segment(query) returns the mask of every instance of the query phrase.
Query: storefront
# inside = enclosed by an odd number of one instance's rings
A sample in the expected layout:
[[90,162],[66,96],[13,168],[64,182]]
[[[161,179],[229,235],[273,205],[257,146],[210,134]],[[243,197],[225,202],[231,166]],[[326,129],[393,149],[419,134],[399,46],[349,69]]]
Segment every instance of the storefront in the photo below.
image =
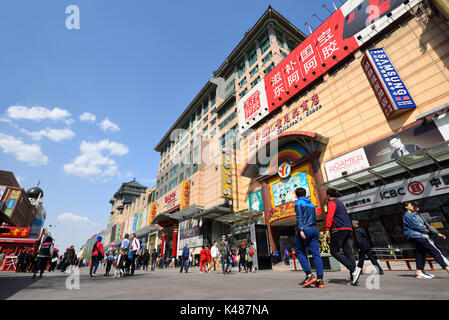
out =
[[296,217],[294,206],[296,200],[295,189],[302,187],[306,190],[308,196],[317,209],[317,220],[322,222],[322,204],[325,196],[313,186],[323,181],[319,165],[320,155],[328,140],[318,134],[298,131],[293,131],[278,134],[256,150],[243,169],[241,175],[254,179],[252,186],[255,190],[247,194],[251,207],[258,207],[264,211],[264,222],[268,227],[268,231],[271,249],[274,251],[294,248]]
[[[414,250],[411,244],[405,237],[403,227],[403,216],[404,210],[401,206],[402,201],[416,201],[420,206],[420,212],[427,221],[442,234],[449,235],[449,137],[447,108],[436,108],[440,111],[427,113],[428,117],[416,117],[423,122],[388,137],[368,145],[357,151],[357,155],[344,155],[325,164],[328,176],[341,176],[319,186],[326,188],[333,188],[343,195],[341,199],[354,220],[359,220],[362,228],[366,231],[376,252],[383,256],[393,256],[397,258],[414,258]],[[434,240],[444,255],[449,256],[449,248],[445,242],[439,238]]]

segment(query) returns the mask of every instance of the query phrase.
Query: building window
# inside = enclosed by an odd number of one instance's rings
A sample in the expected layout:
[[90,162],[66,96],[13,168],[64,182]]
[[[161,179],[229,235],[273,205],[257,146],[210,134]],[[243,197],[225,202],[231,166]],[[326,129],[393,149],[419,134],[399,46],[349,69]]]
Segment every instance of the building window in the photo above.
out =
[[260,76],[258,76],[255,80],[251,82],[252,87],[254,87],[260,80]]
[[203,128],[203,134],[207,132],[208,128],[208,126],[207,126]]
[[211,127],[216,123],[216,118],[212,119],[210,123]]
[[239,63],[238,68],[238,75],[239,79],[245,72],[246,68],[245,62],[245,59],[241,59],[243,60]]
[[272,57],[272,52],[270,52],[263,58],[262,63],[263,61],[263,65],[265,65],[265,63],[269,61]]
[[219,125],[220,130],[221,130],[236,117],[237,113],[235,111],[221,123]]
[[280,51],[281,54],[284,58],[287,57],[288,54],[281,50]]
[[246,95],[246,94],[248,91],[246,87],[240,94],[239,97],[240,95],[240,99],[241,98]]
[[257,52],[255,47],[254,49],[249,52],[248,57],[249,66],[252,66],[257,60]]
[[216,102],[216,93],[217,92],[213,91],[210,96],[211,106],[213,106]]
[[193,167],[193,173],[191,174],[195,174],[198,170],[198,164],[194,164]]
[[208,120],[208,116],[206,116],[203,118],[203,122],[207,122]]
[[252,77],[259,71],[259,67],[257,66],[253,68],[250,72],[250,76]]
[[230,103],[223,109],[219,111],[218,115],[218,119],[220,119],[226,115],[231,109],[235,107],[235,101],[233,98],[232,101],[233,99],[232,103]]
[[267,75],[274,67],[274,63],[272,63],[268,68],[264,70],[264,74]]
[[261,50],[262,54],[266,52],[270,47],[270,43],[268,34],[261,39],[259,43]]
[[276,37],[278,45],[279,45],[279,47],[283,48],[284,46],[283,39],[282,35],[277,32],[275,32]]
[[244,77],[239,83],[239,87],[241,88],[245,85],[247,81],[246,77]]
[[188,179],[190,176],[190,167],[188,167],[187,169],[186,167],[185,178],[186,179]]

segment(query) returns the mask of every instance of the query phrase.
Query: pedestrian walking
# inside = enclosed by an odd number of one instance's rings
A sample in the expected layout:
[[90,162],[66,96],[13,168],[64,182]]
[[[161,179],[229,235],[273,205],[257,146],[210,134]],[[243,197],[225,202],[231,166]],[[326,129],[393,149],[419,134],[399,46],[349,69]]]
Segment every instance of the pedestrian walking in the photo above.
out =
[[211,259],[212,261],[207,270],[209,273],[212,267],[213,266],[216,270],[218,275],[219,272],[220,274],[219,259],[219,253],[218,242],[216,241],[215,240],[214,245],[211,249]]
[[433,243],[430,239],[429,234],[433,234],[443,239],[447,237],[440,233],[427,222],[418,212],[412,202],[406,201],[402,203],[403,208],[406,210],[403,216],[403,220],[404,232],[407,238],[412,242],[415,247],[416,263],[416,271],[415,275],[417,279],[432,279],[434,276],[424,271],[426,255],[427,252],[432,256],[443,269],[449,272],[449,267],[446,263],[440,251]]
[[100,262],[103,258],[104,256],[103,246],[101,242],[103,237],[99,236],[97,238],[97,242],[95,243],[93,248],[92,251],[90,274],[91,277],[97,277],[96,273],[98,266]]
[[183,248],[182,251],[181,258],[182,260],[180,270],[180,272],[181,274],[184,268],[185,272],[186,273],[188,272],[189,264],[189,249],[187,245],[187,243],[185,243]]
[[[330,240],[330,248],[331,254],[334,258],[345,266],[350,272],[350,284],[357,285],[360,276],[361,270],[360,268],[356,267],[355,259],[352,253],[352,222],[344,204],[338,199],[338,192],[334,189],[331,188],[326,191],[328,202],[328,213],[326,223],[326,235]],[[339,252],[342,248],[343,253]]]
[[[298,284],[303,287],[307,287],[314,283],[317,288],[324,288],[323,271],[323,265],[320,253],[319,232],[316,223],[316,212],[315,207],[311,201],[307,196],[307,191],[303,188],[297,188],[295,192],[297,199],[295,202],[296,224],[297,230],[295,240],[295,249],[296,255],[306,276],[304,280]],[[309,250],[313,258],[317,276],[315,278],[311,270],[307,257],[306,248]]]
[[202,246],[202,248],[200,252],[200,272],[203,273],[203,268],[205,272],[206,270],[206,264],[205,266],[207,259],[207,253],[205,247],[206,246]]
[[209,247],[207,245],[206,248],[206,267],[208,268],[211,263],[212,259],[211,258],[211,251]]
[[133,276],[136,267],[135,262],[136,264],[136,255],[138,251],[139,251],[141,247],[139,239],[137,238],[135,233],[132,233],[131,236],[131,243],[129,257],[128,265],[132,266],[131,267],[131,271],[130,275]]
[[246,257],[246,246],[244,245],[238,247],[239,262],[238,267],[239,272],[243,271],[241,270],[246,270],[246,262],[247,264]]
[[[129,258],[129,252],[130,246],[129,235],[130,234],[126,233],[123,240],[122,240],[121,244],[121,248],[124,248],[125,252],[125,253]],[[128,258],[125,267],[126,274],[127,273],[129,273],[129,264],[128,260],[129,260]]]
[[222,264],[223,274],[227,274],[229,273],[230,265],[231,254],[230,248],[225,235],[222,235],[222,241],[221,241],[219,246],[220,258],[222,262]]
[[63,261],[63,265],[62,272],[66,272],[66,270],[68,266],[73,264],[75,259],[76,259],[76,254],[73,244],[66,252],[64,255]]
[[150,256],[149,251],[150,250],[146,249],[142,257],[142,265],[143,265],[142,269],[146,271],[148,271],[148,267],[150,259]]
[[40,273],[39,278],[41,278],[46,268],[49,259],[53,251],[54,243],[53,245],[53,240],[51,236],[46,236],[46,238],[45,239],[41,245],[39,252],[37,254],[37,261],[34,268],[34,273],[32,278],[35,278],[38,271],[39,269]]
[[357,249],[359,258],[358,262],[357,267],[360,268],[362,274],[365,257],[368,257],[372,263],[377,269],[379,274],[383,275],[384,273],[373,253],[369,239],[367,235],[364,230],[360,226],[359,221],[353,219],[352,223],[353,227],[354,241],[355,248]]
[[125,248],[120,248],[119,255],[118,255],[116,260],[115,261],[115,269],[113,278],[119,277],[123,277],[125,274],[125,266],[127,265],[128,255]]
[[104,276],[109,276],[111,268],[114,262],[115,258],[115,257],[117,254],[114,241],[112,242],[109,247],[105,254],[106,262],[106,268]]
[[157,253],[156,249],[153,249],[151,256],[151,271],[154,271],[156,266],[157,260]]

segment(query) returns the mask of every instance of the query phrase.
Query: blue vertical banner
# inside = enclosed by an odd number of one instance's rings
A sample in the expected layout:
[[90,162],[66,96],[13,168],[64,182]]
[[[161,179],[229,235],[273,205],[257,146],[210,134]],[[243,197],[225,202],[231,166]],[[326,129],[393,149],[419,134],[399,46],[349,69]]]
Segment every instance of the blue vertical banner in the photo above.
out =
[[388,120],[406,111],[416,108],[416,105],[406,87],[392,63],[383,47],[378,49],[367,50],[363,59],[362,60],[362,66],[385,114]]
[[133,232],[135,232],[137,228],[137,224],[139,215],[138,213],[135,213],[133,222],[132,231]]

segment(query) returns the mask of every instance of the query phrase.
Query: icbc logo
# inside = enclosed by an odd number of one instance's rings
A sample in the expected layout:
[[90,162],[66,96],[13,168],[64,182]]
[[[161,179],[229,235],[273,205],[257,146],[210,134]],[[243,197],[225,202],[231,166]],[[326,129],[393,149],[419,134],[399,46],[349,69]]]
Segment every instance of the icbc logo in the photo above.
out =
[[420,182],[417,181],[409,183],[408,188],[408,190],[411,194],[416,195],[421,195],[424,191],[424,185]]

